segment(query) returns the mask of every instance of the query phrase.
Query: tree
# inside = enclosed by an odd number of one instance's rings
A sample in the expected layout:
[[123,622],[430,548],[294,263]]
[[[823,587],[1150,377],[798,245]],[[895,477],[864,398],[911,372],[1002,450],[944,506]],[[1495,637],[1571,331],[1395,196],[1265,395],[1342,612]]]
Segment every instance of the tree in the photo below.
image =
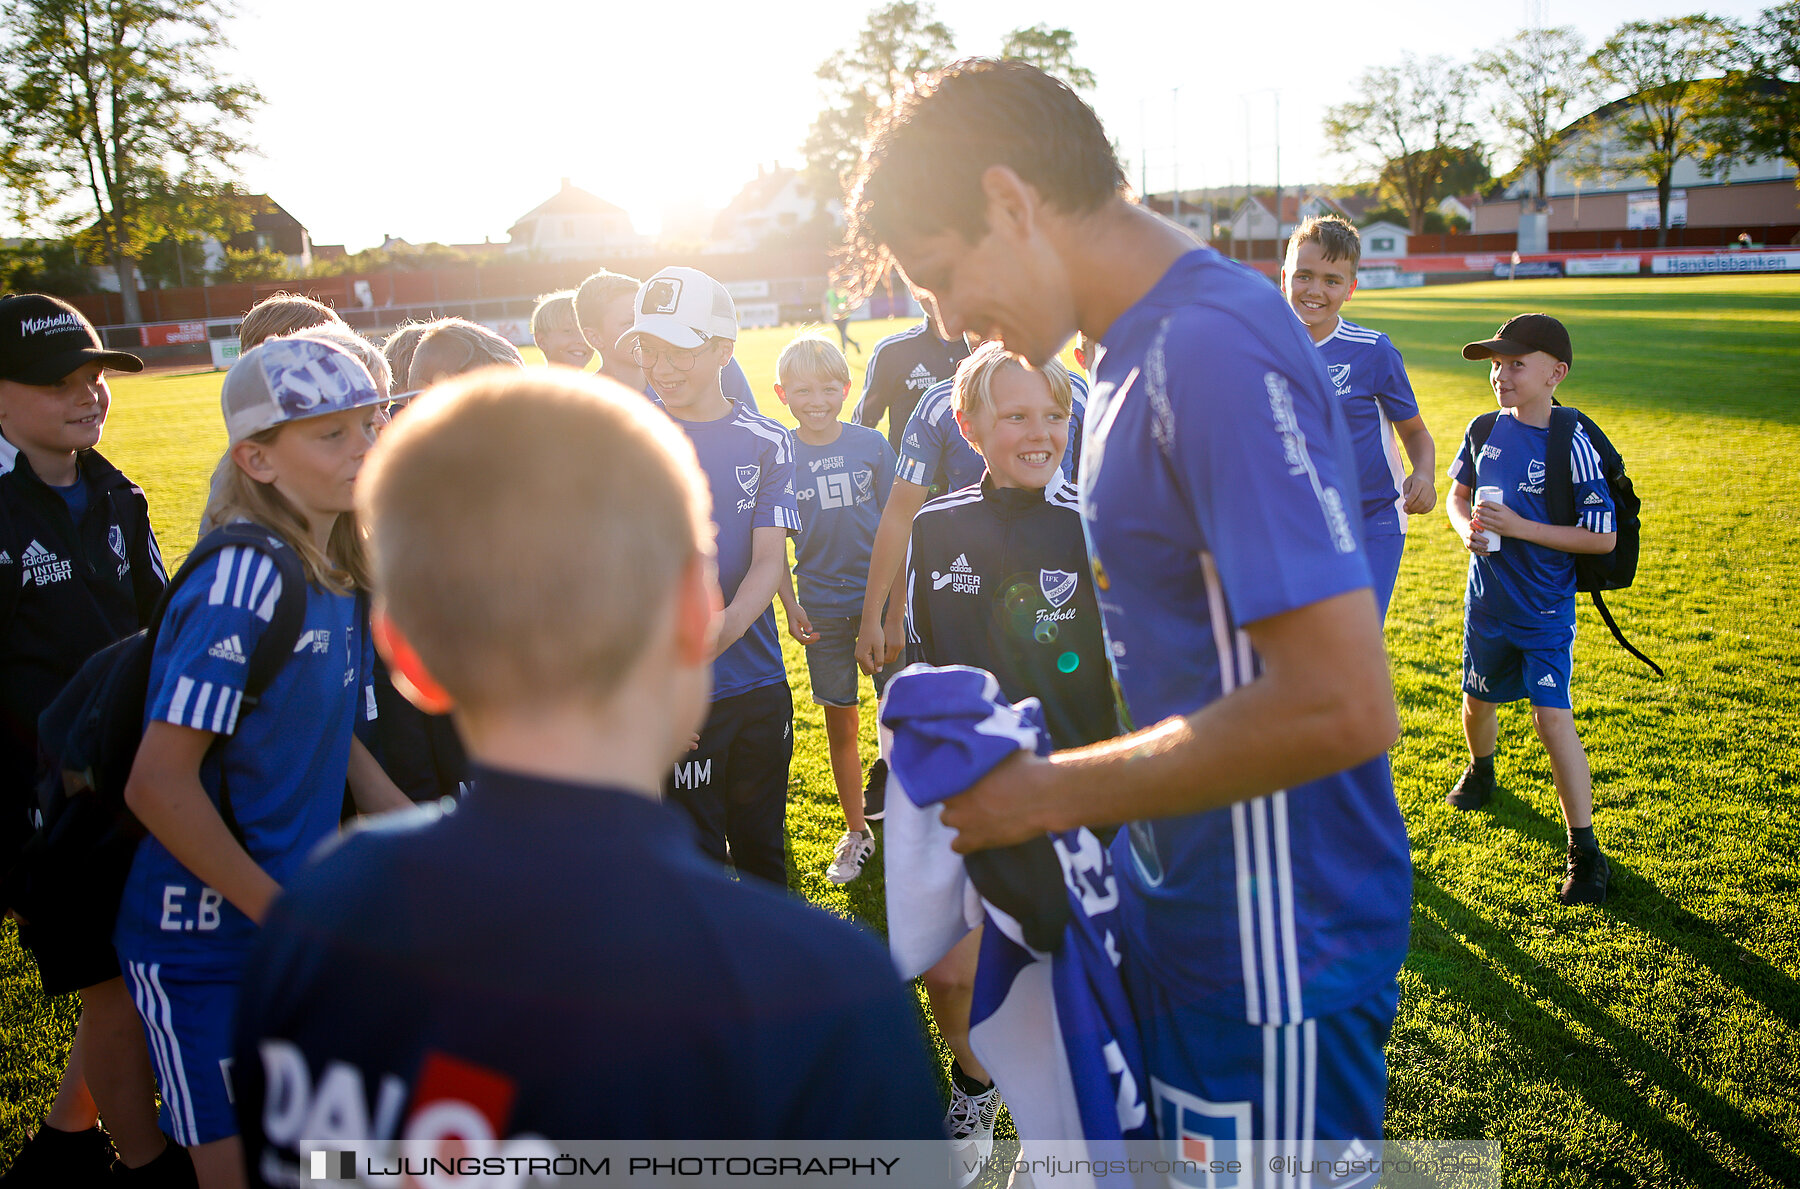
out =
[[91,292],[93,288],[91,274],[79,250],[68,240],[43,241],[26,239],[11,247],[0,245],[0,292],[39,292],[65,296]]
[[1703,134],[1727,156],[1783,158],[1800,168],[1800,0],[1764,10],[1755,25],[1741,31],[1732,71],[1722,85],[1717,103]]
[[1443,194],[1445,172],[1475,146],[1474,129],[1467,117],[1470,94],[1469,75],[1443,56],[1420,58],[1406,53],[1399,66],[1369,68],[1358,78],[1356,98],[1327,110],[1323,130],[1340,154],[1361,160],[1379,179],[1383,189],[1406,214],[1412,232],[1421,233],[1426,216]]
[[226,248],[222,259],[212,274],[212,280],[219,283],[238,283],[285,280],[291,276],[286,256],[276,250],[267,248],[241,249]]
[[818,116],[803,146],[807,187],[818,200],[839,196],[859,160],[869,118],[892,102],[894,94],[919,74],[946,66],[954,55],[954,36],[948,27],[936,18],[930,4],[903,0],[872,11],[854,46],[831,56],[815,72],[827,91],[827,106]]
[[1473,66],[1493,87],[1492,119],[1508,134],[1520,169],[1535,174],[1535,209],[1547,208],[1547,175],[1563,144],[1563,130],[1569,111],[1583,101],[1591,90],[1583,44],[1574,30],[1567,28],[1521,30],[1508,44],[1478,56]]
[[8,0],[0,31],[0,120],[9,134],[0,158],[0,178],[19,200],[21,221],[47,214],[67,229],[90,229],[101,252],[117,273],[127,321],[139,321],[135,261],[150,245],[171,235],[217,234],[223,239],[235,229],[227,182],[232,157],[251,150],[235,130],[261,100],[254,88],[222,78],[212,61],[224,44],[221,9],[215,0]]
[[1589,63],[1600,83],[1618,93],[1624,105],[1612,124],[1622,151],[1605,164],[1604,174],[1614,177],[1642,175],[1654,180],[1659,196],[1658,247],[1666,246],[1670,194],[1675,167],[1683,158],[1696,157],[1710,172],[1729,156],[1708,149],[1713,145],[1706,137],[1708,117],[1720,98],[1719,76],[1728,65],[1736,31],[1731,22],[1703,15],[1625,23],[1590,56]]
[[1046,24],[1040,23],[1031,27],[1015,29],[1006,36],[1000,56],[1006,59],[1018,59],[1066,82],[1076,91],[1091,90],[1097,85],[1093,72],[1074,63],[1075,35],[1067,28],[1052,29]]

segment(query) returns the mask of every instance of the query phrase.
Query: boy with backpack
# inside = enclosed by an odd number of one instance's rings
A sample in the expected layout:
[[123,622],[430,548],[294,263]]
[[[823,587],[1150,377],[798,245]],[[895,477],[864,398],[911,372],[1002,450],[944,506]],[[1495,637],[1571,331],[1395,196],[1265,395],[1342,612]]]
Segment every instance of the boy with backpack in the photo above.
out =
[[[894,479],[895,455],[879,430],[840,421],[850,376],[843,353],[821,336],[802,335],[786,345],[777,362],[777,396],[792,412],[799,426],[794,432],[796,495],[803,522],[794,553],[798,599],[783,583],[781,594],[791,633],[805,645],[813,699],[823,708],[831,767],[846,824],[827,874],[828,882],[841,885],[858,877],[876,845],[865,812],[859,744],[858,666],[853,655],[863,591],[875,531]],[[886,683],[880,671],[873,682],[878,697]]]
[[792,701],[772,606],[787,573],[787,537],[801,528],[794,486],[794,448],[787,428],[727,395],[721,381],[734,353],[738,330],[734,304],[723,284],[697,269],[671,266],[655,274],[637,291],[632,331],[619,340],[648,381],[655,399],[690,439],[711,490],[719,584],[725,603],[714,650],[712,704],[696,748],[674,765],[665,793],[693,817],[702,849],[722,864],[729,859],[741,875],[754,875],[786,888],[786,797],[792,750]]
[[[1447,503],[1449,519],[1470,553],[1464,632],[1463,722],[1472,760],[1446,800],[1456,809],[1479,809],[1493,796],[1498,703],[1530,699],[1535,729],[1547,752],[1568,834],[1566,872],[1558,896],[1563,904],[1604,903],[1611,869],[1594,836],[1590,768],[1571,712],[1570,685],[1576,618],[1577,556],[1611,554],[1618,541],[1614,498],[1604,462],[1583,416],[1558,407],[1554,398],[1572,363],[1572,341],[1561,322],[1545,314],[1522,314],[1507,321],[1491,339],[1465,345],[1464,358],[1490,361],[1490,383],[1501,409],[1474,421],[1448,473],[1453,485]],[[1574,522],[1564,522],[1550,490],[1567,474]]]
[[[167,580],[143,492],[97,452],[111,400],[105,370],[140,372],[144,363],[132,354],[105,350],[91,325],[72,307],[48,295],[17,294],[0,297],[0,783],[5,802],[0,824],[0,871],[9,871],[32,833],[39,716],[90,656],[146,624]],[[8,1186],[77,1184],[106,1177],[114,1151],[95,1123],[103,1116],[126,1170],[141,1170],[169,1148],[156,1126],[148,1055],[108,936],[85,936],[42,921],[20,923],[19,939],[36,957],[46,997],[81,991],[82,1015],[62,1083],[43,1125],[18,1155],[5,1179]]]

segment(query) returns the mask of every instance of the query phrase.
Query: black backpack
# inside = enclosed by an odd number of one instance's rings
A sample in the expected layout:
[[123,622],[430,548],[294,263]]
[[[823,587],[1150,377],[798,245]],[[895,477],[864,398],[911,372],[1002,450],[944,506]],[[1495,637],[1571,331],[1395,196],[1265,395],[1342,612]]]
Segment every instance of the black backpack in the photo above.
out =
[[[230,546],[253,545],[272,557],[283,584],[272,618],[248,659],[246,687],[239,714],[248,713],[293,652],[302,630],[306,607],[306,577],[300,558],[279,537],[258,525],[240,522],[213,531],[197,544],[163,594],[147,628],[118,641],[90,657],[39,718],[38,828],[8,874],[3,901],[36,928],[109,938],[136,846],[147,832],[125,803],[124,792],[142,736],[153,649],[173,595],[205,559]],[[244,840],[222,781],[218,810],[234,837]]]
[[[1577,592],[1589,592],[1594,605],[1617,642],[1661,677],[1664,670],[1626,639],[1603,600],[1601,591],[1628,588],[1634,581],[1639,556],[1641,502],[1626,471],[1622,456],[1594,421],[1579,410],[1553,402],[1546,453],[1545,501],[1552,524],[1573,526],[1579,522],[1579,510],[1575,507],[1571,458],[1575,429],[1579,426],[1598,455],[1614,506],[1615,546],[1608,554],[1574,554]],[[1499,415],[1496,410],[1473,420],[1468,431],[1473,458],[1478,459]],[[1562,459],[1560,466],[1549,461]]]

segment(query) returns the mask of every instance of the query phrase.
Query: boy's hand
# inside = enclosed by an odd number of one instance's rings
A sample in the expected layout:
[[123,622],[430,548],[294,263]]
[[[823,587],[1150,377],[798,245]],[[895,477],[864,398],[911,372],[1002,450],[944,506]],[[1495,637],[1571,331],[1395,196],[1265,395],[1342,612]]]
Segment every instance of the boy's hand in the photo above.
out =
[[1402,487],[1403,505],[1404,511],[1410,515],[1420,515],[1431,511],[1436,505],[1436,496],[1435,487],[1430,474],[1415,469],[1406,479]]
[[819,634],[810,623],[810,619],[804,609],[797,606],[787,616],[788,632],[793,639],[804,645],[818,642]]
[[[1471,520],[1472,532],[1494,531],[1503,537],[1524,538],[1529,530],[1525,527],[1534,523],[1502,503],[1484,501],[1475,503]],[[1486,552],[1484,542],[1482,552]]]
[[882,667],[882,655],[885,650],[884,632],[881,624],[864,621],[860,628],[855,647],[855,655],[859,668],[866,674],[872,676]]
[[890,605],[889,614],[883,628],[883,637],[884,643],[882,661],[883,666],[891,664],[898,660],[904,650],[906,638],[905,627],[905,605]]

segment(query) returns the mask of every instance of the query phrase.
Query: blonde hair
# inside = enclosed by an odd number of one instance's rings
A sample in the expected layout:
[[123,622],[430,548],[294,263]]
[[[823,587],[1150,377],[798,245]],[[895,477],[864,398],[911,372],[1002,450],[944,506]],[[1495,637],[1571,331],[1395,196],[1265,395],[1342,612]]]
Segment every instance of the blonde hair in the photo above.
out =
[[410,391],[409,375],[411,361],[420,340],[426,332],[436,325],[436,320],[409,319],[394,329],[384,340],[382,350],[390,368],[395,391]]
[[460,318],[444,318],[430,325],[416,344],[408,368],[409,389],[422,388],[440,379],[446,379],[491,365],[524,367],[523,356],[507,339],[485,326]]
[[1023,371],[1035,371],[1044,376],[1048,384],[1053,403],[1065,416],[1071,412],[1073,403],[1071,380],[1067,368],[1054,357],[1035,370],[1021,358],[1007,351],[1003,344],[997,340],[984,343],[962,361],[955,372],[953,393],[955,408],[973,423],[978,414],[993,414],[992,382],[998,372],[1008,367],[1016,367]]
[[529,328],[534,341],[541,340],[543,333],[558,332],[579,332],[575,314],[575,290],[564,290],[540,296],[531,315]]
[[1353,269],[1359,264],[1361,251],[1360,234],[1356,228],[1340,216],[1333,214],[1308,217],[1292,233],[1287,249],[1287,258],[1292,260],[1305,242],[1317,242],[1327,262],[1347,261]]
[[383,351],[347,325],[326,324],[278,337],[301,338],[323,341],[343,347],[363,363],[376,383],[377,389],[385,395],[393,392],[393,373]]
[[238,332],[240,349],[246,352],[269,338],[291,334],[304,329],[335,323],[343,326],[342,320],[332,308],[312,298],[288,292],[279,292],[255,304],[242,318]]
[[713,549],[710,497],[688,437],[639,395],[612,381],[566,369],[503,370],[495,368],[437,385],[386,432],[357,483],[357,505],[370,529],[372,568],[384,605],[427,669],[458,703],[471,711],[603,701],[614,693],[636,664],[688,565]]
[[[299,555],[309,583],[339,595],[370,588],[363,536],[354,511],[338,514],[324,552],[314,544],[304,516],[270,483],[263,483],[246,474],[228,450],[216,466],[207,505],[201,519],[201,535],[239,520],[250,520],[275,533]],[[268,445],[294,422],[287,422],[249,436],[246,441]]]
[[840,348],[809,328],[786,345],[778,357],[777,372],[778,381],[785,385],[791,382],[789,377],[796,373],[848,386],[850,378],[848,364]]

